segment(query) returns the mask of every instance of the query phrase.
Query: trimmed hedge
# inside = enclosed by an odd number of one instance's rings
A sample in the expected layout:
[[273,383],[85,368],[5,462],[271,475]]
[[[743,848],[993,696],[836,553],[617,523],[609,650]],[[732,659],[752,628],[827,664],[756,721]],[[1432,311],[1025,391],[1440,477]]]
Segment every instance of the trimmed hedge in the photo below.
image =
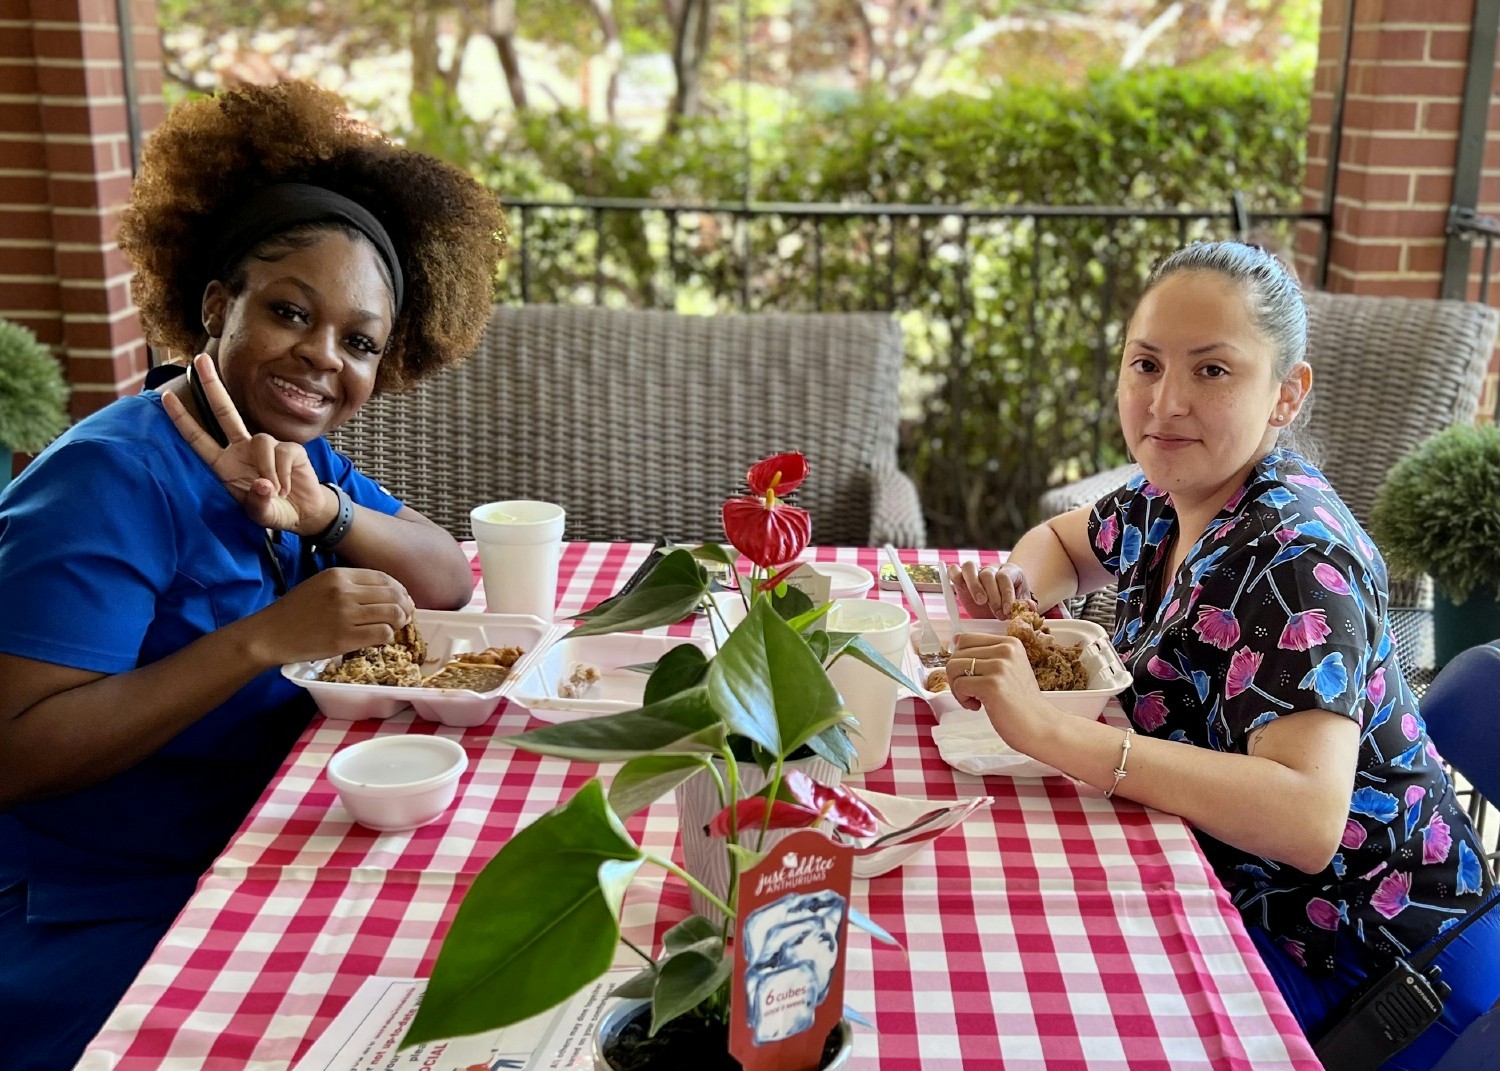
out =
[[[904,392],[904,464],[919,483],[933,544],[963,547],[1009,545],[1036,519],[1036,499],[1046,487],[1123,460],[1113,396],[1119,337],[1152,262],[1188,238],[1229,236],[1228,223],[1042,217],[964,221],[954,216],[891,221],[878,215],[879,204],[1110,206],[1224,211],[1237,190],[1255,212],[1298,209],[1310,88],[1305,78],[1272,73],[1185,69],[1102,74],[1076,86],[1008,84],[984,99],[952,94],[926,99],[862,100],[841,108],[792,115],[753,143],[754,201],[870,204],[871,215],[850,220],[698,213],[531,213],[526,221],[527,299],[714,310],[895,309],[907,327],[909,366]],[[465,153],[503,196],[619,196],[695,202],[743,199],[743,149],[738,121],[698,120],[671,140],[654,142],[567,113],[532,117],[497,147]],[[520,300],[520,273],[514,260],[500,283],[501,300]]]

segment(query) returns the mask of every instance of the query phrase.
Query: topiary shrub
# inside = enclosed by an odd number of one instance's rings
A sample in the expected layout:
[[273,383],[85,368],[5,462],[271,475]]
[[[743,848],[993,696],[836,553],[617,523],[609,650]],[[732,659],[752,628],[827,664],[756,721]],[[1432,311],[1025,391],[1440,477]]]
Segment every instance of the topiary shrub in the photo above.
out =
[[31,331],[0,318],[0,449],[36,454],[68,426],[66,407],[69,389],[62,375],[59,363]]
[[1422,443],[1394,466],[1378,492],[1370,527],[1393,572],[1402,576],[1431,575],[1438,590],[1456,605],[1475,595],[1500,599],[1500,427],[1460,425],[1446,429]]

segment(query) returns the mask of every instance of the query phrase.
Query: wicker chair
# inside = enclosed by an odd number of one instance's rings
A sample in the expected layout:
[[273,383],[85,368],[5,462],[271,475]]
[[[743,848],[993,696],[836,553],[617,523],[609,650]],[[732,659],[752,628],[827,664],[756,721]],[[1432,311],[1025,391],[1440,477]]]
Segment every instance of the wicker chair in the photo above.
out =
[[756,459],[779,450],[799,449],[808,456],[812,474],[796,498],[813,516],[813,537],[820,544],[922,546],[925,528],[915,487],[897,468],[898,384],[904,353],[901,327],[887,314],[685,316],[664,312],[534,306],[496,306],[477,353],[461,367],[438,375],[407,394],[376,399],[336,437],[336,445],[404,500],[461,538],[469,538],[469,509],[483,502],[514,497],[556,501],[567,510],[566,538],[580,540],[722,539],[721,506]]
[[[1306,427],[1322,451],[1322,469],[1360,522],[1367,526],[1377,490],[1392,466],[1404,453],[1445,427],[1474,419],[1500,316],[1495,310],[1480,303],[1309,293],[1309,360],[1315,371]],[[1430,629],[1431,587],[1427,577],[1418,582],[1393,581],[1390,596],[1393,629],[1401,662],[1418,689],[1430,680],[1433,658]],[[1126,465],[1047,492],[1040,501],[1044,519],[1097,500],[1123,484],[1138,469]],[[1089,596],[1078,612],[1108,627],[1114,626],[1115,598],[1112,590]]]

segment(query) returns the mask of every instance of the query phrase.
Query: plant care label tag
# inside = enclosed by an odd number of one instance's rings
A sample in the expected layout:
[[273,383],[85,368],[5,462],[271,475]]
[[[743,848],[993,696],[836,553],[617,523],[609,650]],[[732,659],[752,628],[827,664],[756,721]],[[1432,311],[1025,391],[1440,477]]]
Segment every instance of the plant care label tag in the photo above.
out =
[[[817,571],[811,563],[804,563],[786,577],[788,587],[800,591],[809,598],[813,607],[820,607],[830,601],[833,580],[830,575]],[[820,622],[819,627],[824,627]]]
[[851,847],[835,844],[818,831],[800,830],[778,842],[762,861],[740,875],[729,1048],[746,1071],[814,1071],[821,1066],[825,1041],[842,1017],[846,942],[853,854]]

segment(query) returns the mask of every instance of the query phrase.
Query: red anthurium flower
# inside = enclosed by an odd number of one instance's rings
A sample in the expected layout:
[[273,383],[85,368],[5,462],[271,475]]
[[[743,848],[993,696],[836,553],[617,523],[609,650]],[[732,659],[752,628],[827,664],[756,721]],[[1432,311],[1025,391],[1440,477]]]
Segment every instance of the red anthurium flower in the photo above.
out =
[[764,496],[770,491],[784,498],[797,490],[808,475],[808,464],[805,457],[796,451],[771,456],[755,464],[747,473],[747,482],[753,495]]
[[[799,804],[778,800],[770,803],[771,815],[767,829],[795,829],[808,827],[818,822],[819,814],[815,811],[811,812]],[[757,795],[740,801],[735,809],[737,829],[742,832],[761,829],[768,801],[762,796]],[[729,817],[731,808],[725,807],[709,823],[708,829],[710,836],[727,836],[730,831]]]
[[807,461],[801,453],[792,452],[773,456],[756,464],[746,473],[751,495],[731,499],[723,506],[722,517],[726,535],[731,544],[758,566],[769,568],[788,563],[804,550],[810,540],[811,520],[808,512],[786,504],[782,499],[802,484],[808,473]]
[[723,507],[722,518],[726,535],[732,545],[757,565],[768,568],[785,564],[798,556],[810,541],[811,517],[806,511],[783,503],[776,499],[774,492],[768,492],[765,498],[749,496],[730,499]]
[[829,786],[816,781],[800,770],[785,771],[782,790],[807,809],[827,816],[838,830],[852,836],[863,837],[874,836],[879,830],[879,816],[864,800],[843,786]]
[[[823,818],[829,819],[837,830],[853,837],[871,837],[878,832],[879,815],[856,795],[843,787],[832,787],[816,782],[801,770],[787,770],[784,775],[779,798],[768,802],[762,794],[740,801],[735,808],[739,831],[759,830],[764,822],[769,829],[793,829],[810,827]],[[726,807],[711,820],[708,829],[712,836],[728,835],[730,808]],[[769,805],[770,817],[766,823],[766,812]]]

